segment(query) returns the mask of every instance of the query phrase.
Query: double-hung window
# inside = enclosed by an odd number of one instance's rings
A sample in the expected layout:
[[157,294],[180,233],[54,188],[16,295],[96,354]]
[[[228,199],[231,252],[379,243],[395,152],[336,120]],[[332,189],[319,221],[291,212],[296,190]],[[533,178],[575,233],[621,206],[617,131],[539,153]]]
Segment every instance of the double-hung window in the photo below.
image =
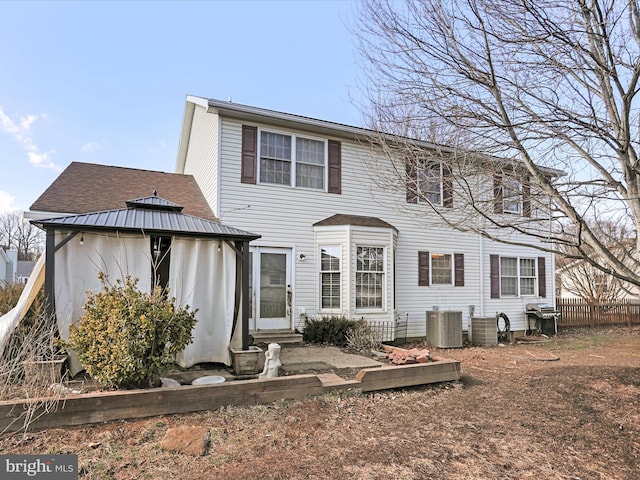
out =
[[532,296],[536,294],[537,275],[535,258],[500,257],[500,283],[502,296]]
[[433,253],[431,255],[431,285],[452,285],[453,275],[453,263],[451,254]]
[[294,135],[290,135],[267,131],[260,131],[260,182],[315,189],[324,190],[325,184],[327,153],[326,142],[309,138]]
[[340,309],[341,305],[341,250],[340,246],[322,246],[320,249],[320,283],[321,309]]
[[442,205],[442,165],[440,162],[426,161],[419,165],[417,173],[417,187],[419,195],[419,201],[427,201],[435,205]]
[[384,306],[383,300],[384,296],[385,276],[385,247],[356,246],[356,308],[361,309],[382,309]]
[[518,214],[522,214],[522,201],[523,197],[522,184],[516,180],[511,178],[505,178],[503,181],[503,210],[505,213]]

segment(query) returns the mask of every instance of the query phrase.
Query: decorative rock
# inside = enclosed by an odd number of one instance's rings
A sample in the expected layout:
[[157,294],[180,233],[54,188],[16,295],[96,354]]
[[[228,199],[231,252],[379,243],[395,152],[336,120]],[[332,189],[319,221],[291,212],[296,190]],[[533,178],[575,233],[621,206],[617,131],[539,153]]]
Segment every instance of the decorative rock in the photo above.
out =
[[160,378],[162,387],[178,387],[182,385],[177,381],[173,379],[169,378]]
[[208,428],[202,427],[194,427],[184,426],[180,427],[170,428],[165,435],[161,443],[161,449],[196,456],[203,456],[207,454],[210,442],[210,432]]
[[213,375],[209,375],[211,376],[204,376],[193,380],[191,384],[194,385],[204,385],[224,383],[225,381],[225,377],[221,376]]

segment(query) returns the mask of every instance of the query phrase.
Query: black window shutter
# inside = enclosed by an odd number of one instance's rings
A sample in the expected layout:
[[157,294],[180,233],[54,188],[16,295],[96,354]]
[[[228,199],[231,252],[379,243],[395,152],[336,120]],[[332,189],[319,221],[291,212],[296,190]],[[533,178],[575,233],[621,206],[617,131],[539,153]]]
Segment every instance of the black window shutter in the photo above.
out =
[[341,194],[341,142],[330,140],[328,142],[328,192],[330,193]]
[[454,286],[464,286],[464,254],[460,253],[456,253],[454,256]]
[[241,172],[241,182],[243,183],[256,184],[257,176],[257,127],[242,125],[242,149]]
[[529,178],[527,177],[524,181],[522,185],[522,191],[523,199],[522,197],[523,207],[523,215],[526,217],[531,217],[531,196]]
[[415,162],[408,158],[405,159],[406,165],[406,199],[407,203],[418,204],[417,183],[417,168]]
[[419,251],[418,254],[418,271],[419,275],[418,284],[420,286],[429,286],[429,263],[430,257],[429,252]]
[[443,206],[446,208],[453,208],[453,184],[452,171],[448,165],[443,164],[442,168],[443,178]]
[[503,194],[502,179],[500,175],[494,175],[493,181],[494,199],[494,213],[503,213]]
[[490,255],[490,288],[491,286],[490,297],[493,298],[500,298],[500,270],[499,255]]
[[539,297],[546,298],[546,270],[545,257],[538,257],[538,293]]

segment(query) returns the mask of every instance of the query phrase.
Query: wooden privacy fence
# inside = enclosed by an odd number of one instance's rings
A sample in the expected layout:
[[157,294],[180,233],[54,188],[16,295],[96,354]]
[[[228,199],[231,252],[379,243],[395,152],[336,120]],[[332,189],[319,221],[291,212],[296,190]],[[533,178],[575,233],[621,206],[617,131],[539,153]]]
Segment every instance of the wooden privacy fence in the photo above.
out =
[[620,325],[640,325],[640,302],[636,301],[628,301],[589,303],[581,299],[566,299],[558,298],[556,301],[556,308],[562,313],[561,317],[558,321],[558,327],[590,327]]

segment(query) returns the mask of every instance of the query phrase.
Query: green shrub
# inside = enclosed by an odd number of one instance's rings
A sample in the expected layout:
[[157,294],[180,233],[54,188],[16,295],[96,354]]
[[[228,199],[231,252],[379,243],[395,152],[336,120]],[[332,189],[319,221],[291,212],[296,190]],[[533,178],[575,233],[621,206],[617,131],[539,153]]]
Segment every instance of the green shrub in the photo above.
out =
[[160,376],[174,359],[175,354],[183,350],[192,340],[192,331],[196,323],[195,311],[189,311],[189,306],[175,309],[175,298],[169,299],[166,291],[156,287],[149,293],[142,293],[137,286],[138,280],[127,276],[124,282],[119,280],[112,286],[106,286],[104,273],[99,275],[103,286],[101,291],[89,297],[84,307],[84,315],[75,326],[71,325],[68,347],[76,351],[80,361],[92,377],[102,384],[114,387],[141,388],[159,385]]
[[347,346],[347,334],[354,326],[356,322],[353,321],[344,316],[337,316],[323,316],[319,318],[306,318],[303,336],[303,340],[309,343],[330,344],[342,347]]

